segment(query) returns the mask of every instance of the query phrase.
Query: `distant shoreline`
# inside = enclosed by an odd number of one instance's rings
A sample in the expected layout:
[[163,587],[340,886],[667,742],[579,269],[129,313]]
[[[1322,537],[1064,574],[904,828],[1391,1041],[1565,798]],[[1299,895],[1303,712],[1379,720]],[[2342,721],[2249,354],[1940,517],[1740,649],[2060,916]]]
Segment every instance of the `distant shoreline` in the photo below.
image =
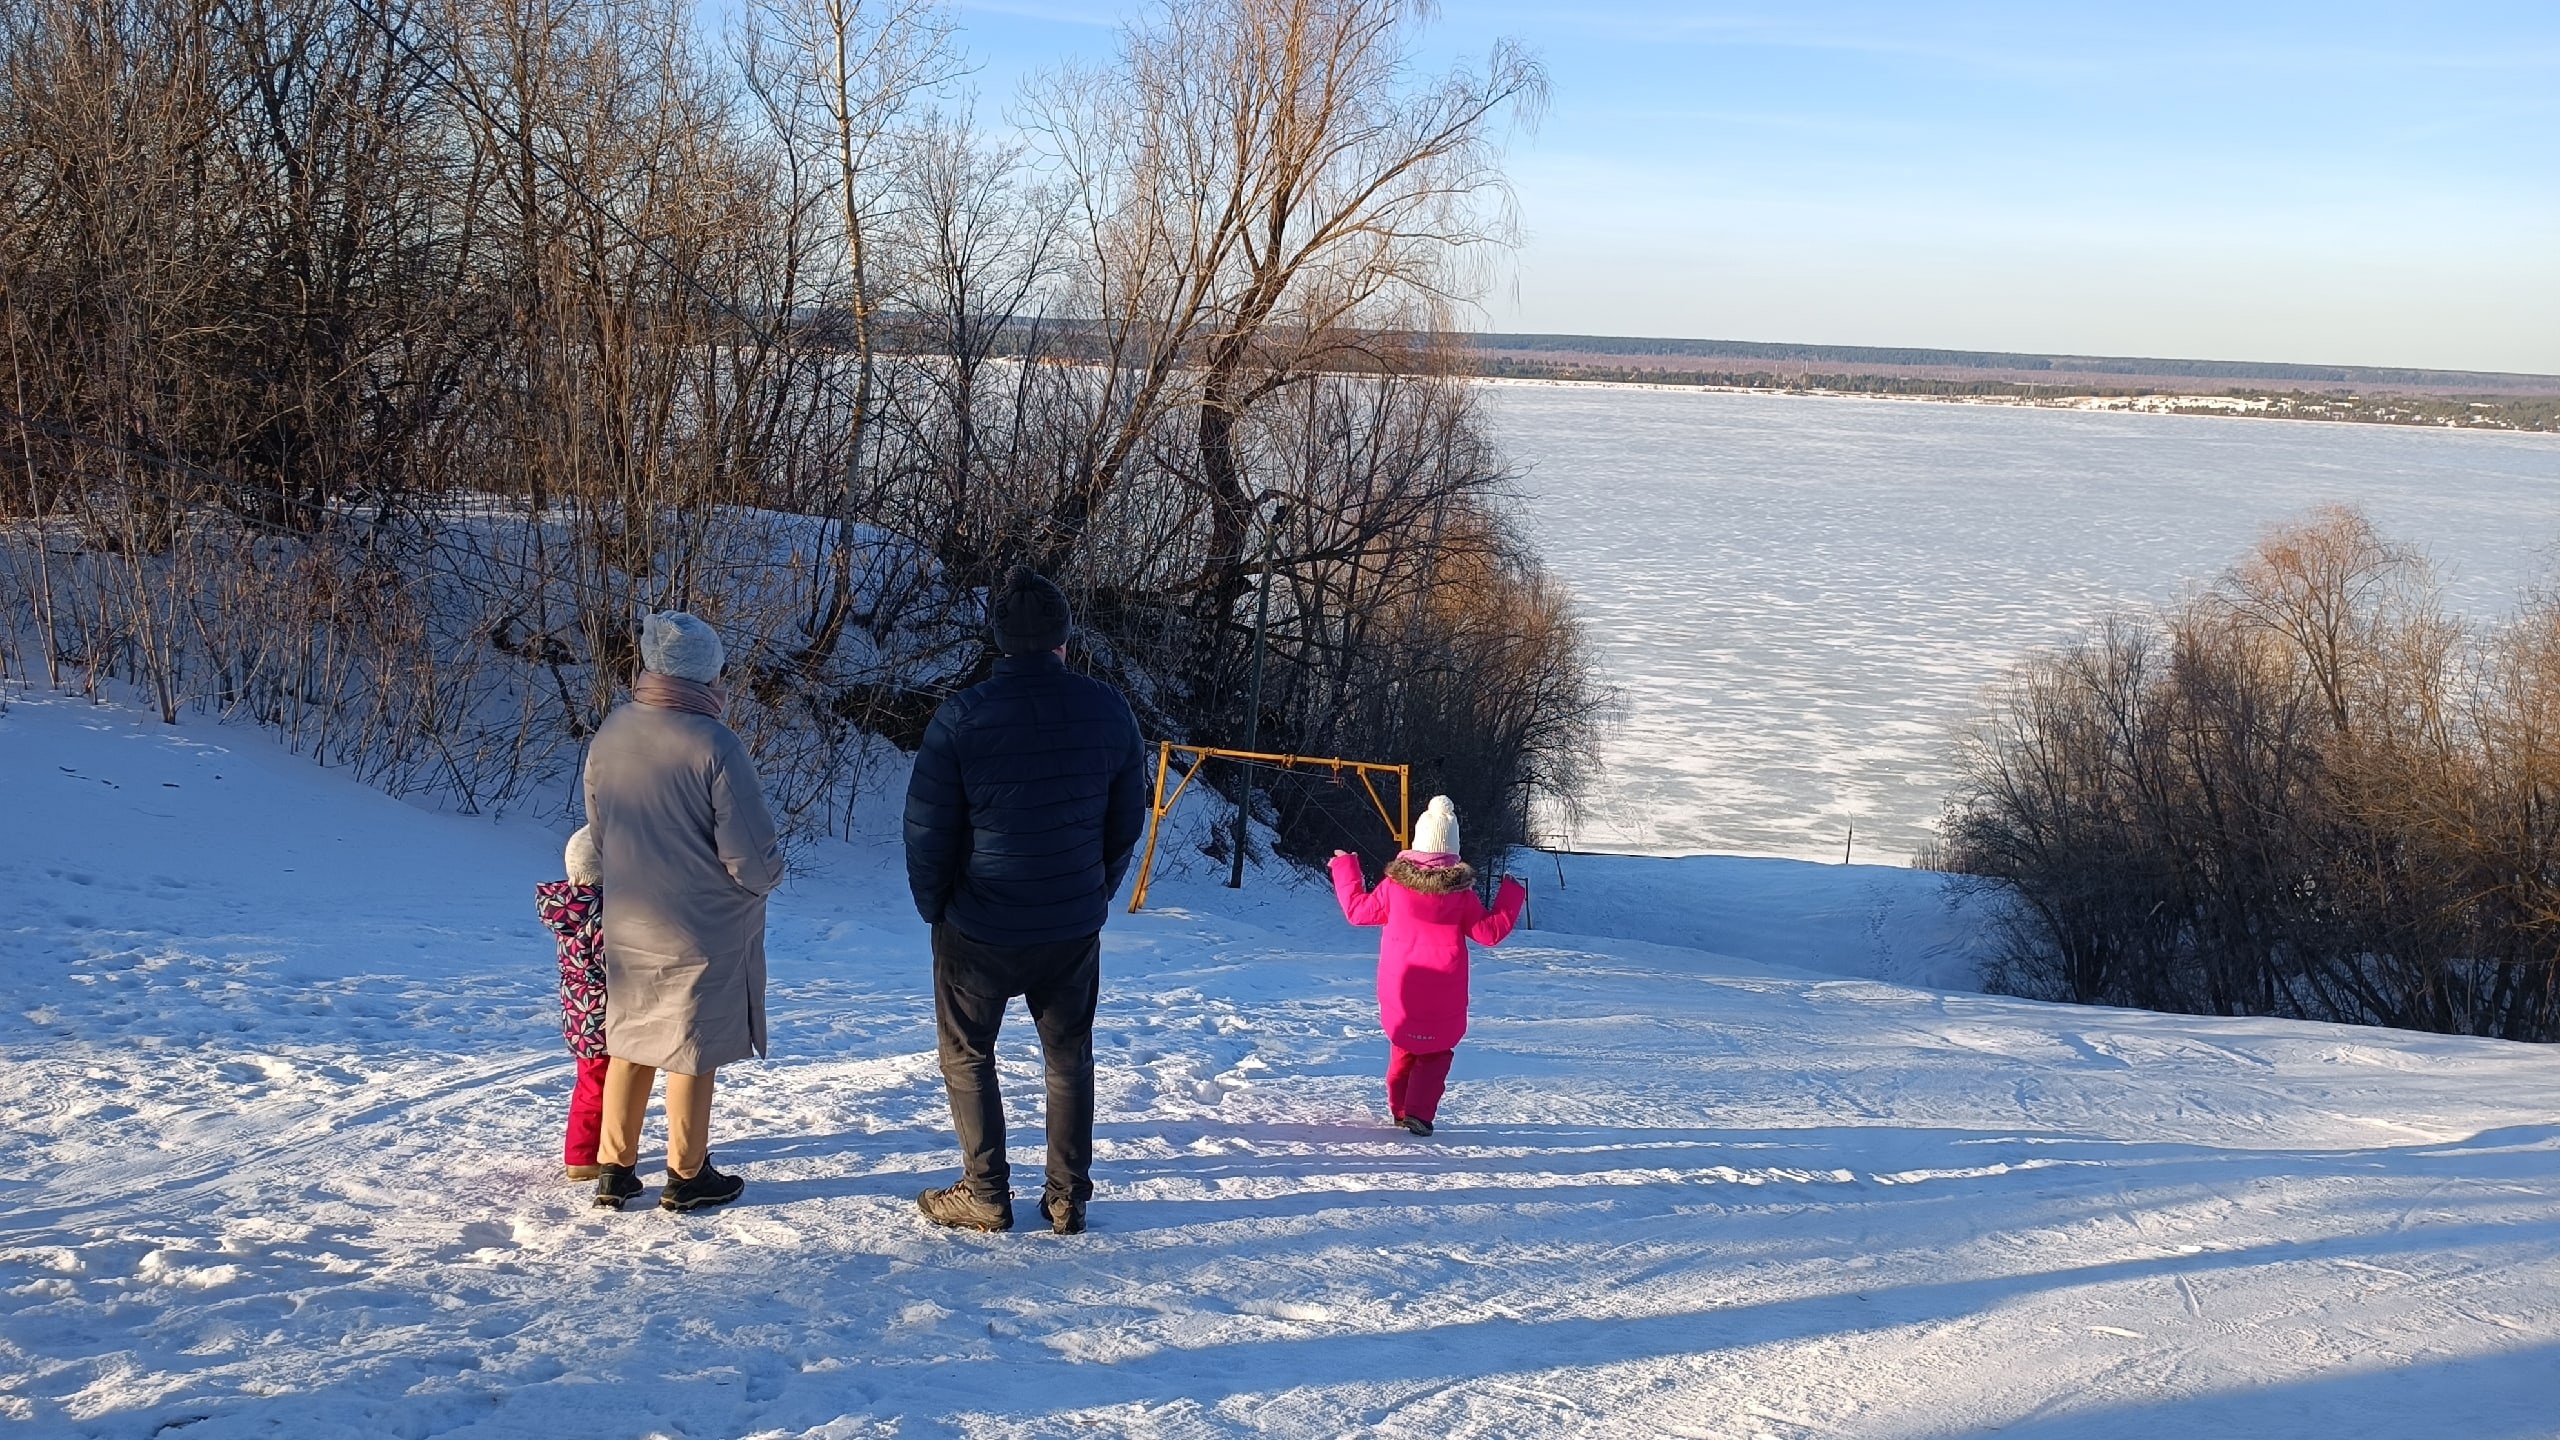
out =
[[1576,335],[1482,333],[1464,337],[1473,374],[1489,380],[1927,400],[2122,413],[2195,414],[2540,433],[2560,432],[2560,375],[2391,367]]
[[2139,393],[2056,393],[1955,392],[1870,386],[1839,388],[1818,384],[1780,383],[1754,384],[1722,379],[1642,378],[1572,374],[1478,373],[1470,377],[1479,384],[1506,387],[1570,387],[1634,391],[1679,391],[1929,403],[2107,413],[2276,420],[2315,424],[2362,424],[2422,429],[2521,434],[2560,434],[2560,402],[2485,402],[2390,395],[2340,397],[2307,392]]

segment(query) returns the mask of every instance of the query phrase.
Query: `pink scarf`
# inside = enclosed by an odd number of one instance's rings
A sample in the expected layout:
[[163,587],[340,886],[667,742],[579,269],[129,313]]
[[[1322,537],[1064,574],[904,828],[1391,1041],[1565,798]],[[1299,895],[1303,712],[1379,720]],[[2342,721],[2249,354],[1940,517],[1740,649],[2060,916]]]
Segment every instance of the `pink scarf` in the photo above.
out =
[[633,682],[632,695],[639,703],[704,715],[716,719],[723,718],[729,698],[728,688],[717,683],[706,684],[644,670]]
[[1399,852],[1396,858],[1424,869],[1436,869],[1452,867],[1460,863],[1460,856],[1436,852],[1424,852],[1407,849]]

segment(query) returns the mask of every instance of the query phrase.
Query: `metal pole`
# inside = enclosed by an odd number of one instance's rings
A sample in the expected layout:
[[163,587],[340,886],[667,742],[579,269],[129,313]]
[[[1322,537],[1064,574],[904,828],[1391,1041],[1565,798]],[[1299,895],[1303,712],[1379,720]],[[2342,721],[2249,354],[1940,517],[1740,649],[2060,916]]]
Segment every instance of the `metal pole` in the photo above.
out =
[[1161,744],[1144,854],[1140,862],[1129,911],[1134,914],[1142,908],[1147,892],[1153,857],[1156,851],[1162,819],[1166,813],[1165,784],[1168,774],[1172,744],[1168,741]]
[[[1244,749],[1249,752],[1257,750],[1259,713],[1263,686],[1270,591],[1280,525],[1286,514],[1286,504],[1277,507],[1266,526],[1266,540],[1254,638]],[[1250,762],[1240,762],[1240,784],[1232,843],[1231,870],[1228,888],[1241,889],[1249,829],[1250,801],[1253,791],[1253,770]]]

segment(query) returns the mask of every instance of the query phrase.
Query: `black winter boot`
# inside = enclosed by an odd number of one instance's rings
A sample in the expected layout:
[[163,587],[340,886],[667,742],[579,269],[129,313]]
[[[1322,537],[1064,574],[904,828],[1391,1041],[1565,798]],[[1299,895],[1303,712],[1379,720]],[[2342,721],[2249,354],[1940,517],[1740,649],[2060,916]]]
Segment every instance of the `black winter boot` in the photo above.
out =
[[608,1163],[601,1165],[592,1201],[593,1208],[622,1210],[627,1202],[641,1194],[644,1188],[638,1179],[633,1167]]
[[1397,1118],[1396,1123],[1411,1134],[1421,1137],[1430,1137],[1434,1130],[1432,1122],[1418,1117],[1407,1116]]
[[941,1189],[929,1190],[918,1195],[918,1208],[933,1223],[950,1228],[997,1232],[1010,1230],[1014,1222],[1009,1195],[1002,1204],[982,1200],[970,1193],[965,1181]]
[[1053,1233],[1059,1235],[1073,1235],[1085,1233],[1085,1203],[1057,1195],[1046,1195],[1042,1201],[1042,1211],[1049,1221]]
[[740,1197],[745,1184],[742,1177],[717,1171],[707,1154],[700,1168],[692,1177],[679,1180],[671,1174],[662,1192],[660,1207],[668,1211],[687,1212],[728,1204]]

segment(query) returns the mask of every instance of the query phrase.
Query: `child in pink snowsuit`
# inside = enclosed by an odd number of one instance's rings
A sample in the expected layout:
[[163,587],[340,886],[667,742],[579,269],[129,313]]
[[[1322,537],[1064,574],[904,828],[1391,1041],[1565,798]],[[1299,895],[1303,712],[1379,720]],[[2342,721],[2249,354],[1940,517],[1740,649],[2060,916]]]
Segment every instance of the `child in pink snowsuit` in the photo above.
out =
[[570,838],[564,860],[569,879],[537,885],[537,911],[543,923],[557,938],[563,1034],[578,1068],[563,1148],[567,1176],[571,1180],[594,1180],[600,1173],[596,1157],[600,1138],[604,1082],[609,1063],[606,1048],[605,954],[601,926],[600,855],[591,831],[583,827]]
[[1469,981],[1469,941],[1496,946],[1512,931],[1527,900],[1525,886],[1505,875],[1491,911],[1476,897],[1473,871],[1459,859],[1457,823],[1451,801],[1437,795],[1417,824],[1412,848],[1399,853],[1376,890],[1368,892],[1357,856],[1337,851],[1330,864],[1337,897],[1347,919],[1356,926],[1383,926],[1378,976],[1381,1018],[1391,1044],[1387,1081],[1389,1107],[1394,1123],[1416,1135],[1430,1136],[1456,1046],[1465,1032]]

